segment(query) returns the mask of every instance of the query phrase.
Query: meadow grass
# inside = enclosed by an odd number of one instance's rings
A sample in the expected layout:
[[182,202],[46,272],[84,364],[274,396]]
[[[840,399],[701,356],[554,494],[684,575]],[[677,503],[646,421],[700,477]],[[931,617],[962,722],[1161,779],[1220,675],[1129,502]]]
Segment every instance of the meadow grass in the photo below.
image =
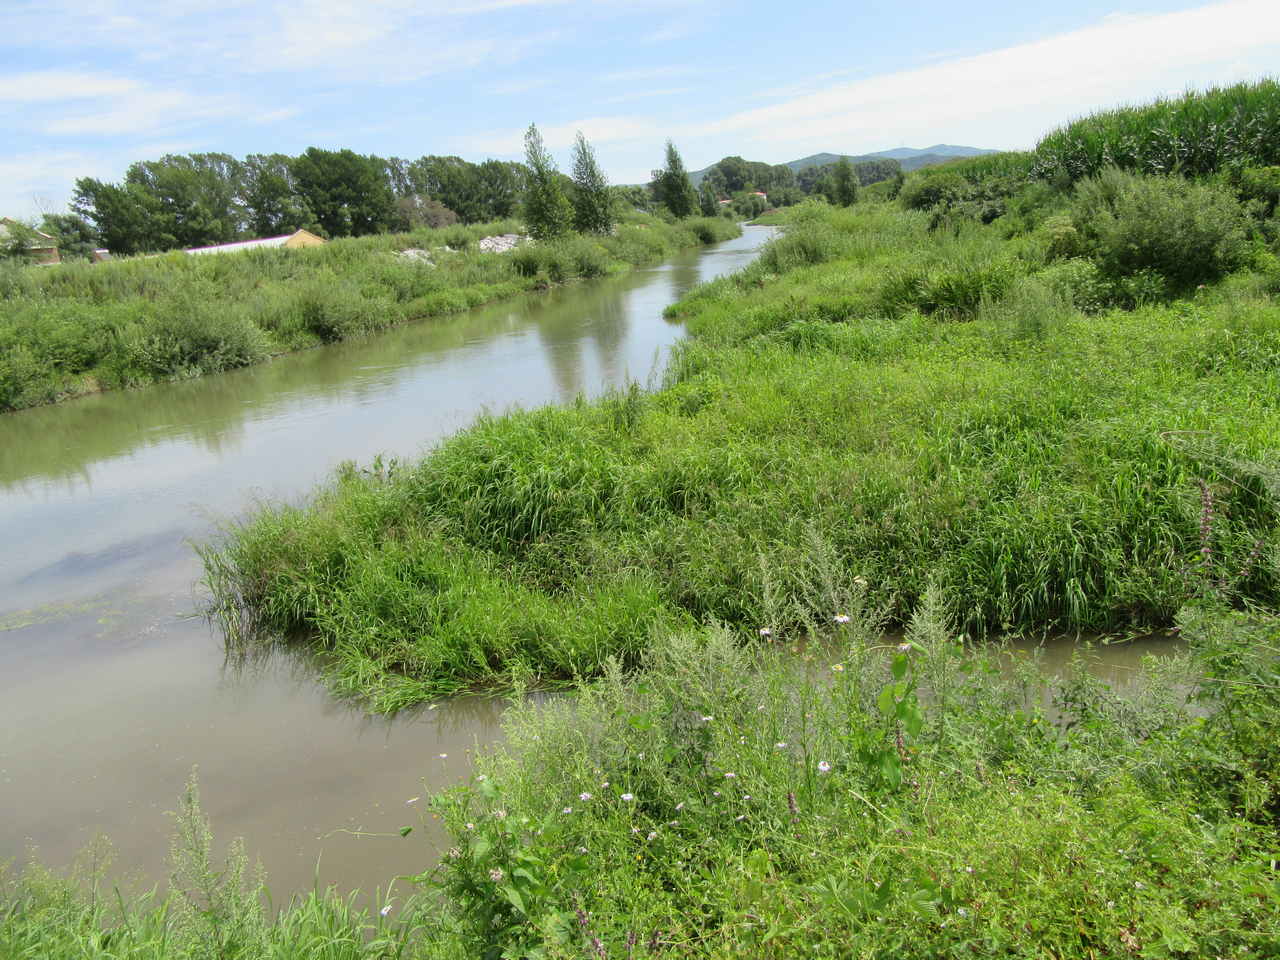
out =
[[339,240],[318,248],[257,250],[193,257],[177,253],[105,264],[72,263],[51,268],[0,266],[0,411],[36,405],[103,389],[197,376],[261,361],[273,355],[354,337],[402,323],[452,313],[555,283],[610,274],[683,248],[738,236],[738,227],[719,219],[695,219],[675,225],[635,213],[610,236],[574,236],[552,243],[522,247],[511,254],[480,253],[477,244],[484,236],[521,230],[518,221]]

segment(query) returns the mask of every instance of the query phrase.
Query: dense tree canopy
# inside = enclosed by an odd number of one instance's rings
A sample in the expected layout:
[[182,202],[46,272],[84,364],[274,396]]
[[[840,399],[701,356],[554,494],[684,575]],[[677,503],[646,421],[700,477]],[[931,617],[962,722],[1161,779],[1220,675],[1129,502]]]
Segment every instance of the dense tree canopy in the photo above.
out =
[[335,151],[309,147],[304,154],[293,161],[292,170],[298,194],[314,214],[317,222],[330,237],[360,236],[380,232],[388,226],[393,214],[394,196],[385,162],[374,156],[363,156],[347,149]]

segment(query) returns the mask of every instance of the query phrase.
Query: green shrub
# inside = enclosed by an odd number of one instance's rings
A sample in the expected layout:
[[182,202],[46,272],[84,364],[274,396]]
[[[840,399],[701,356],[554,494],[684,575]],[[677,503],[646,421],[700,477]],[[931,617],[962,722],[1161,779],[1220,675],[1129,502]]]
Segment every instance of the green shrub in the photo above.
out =
[[1177,290],[1218,279],[1242,263],[1248,252],[1243,215],[1237,203],[1224,189],[1209,183],[1197,183],[1177,177],[1142,177],[1112,167],[1097,178],[1079,183],[1073,212],[1085,246],[1108,279],[1138,281],[1144,276],[1165,278]]

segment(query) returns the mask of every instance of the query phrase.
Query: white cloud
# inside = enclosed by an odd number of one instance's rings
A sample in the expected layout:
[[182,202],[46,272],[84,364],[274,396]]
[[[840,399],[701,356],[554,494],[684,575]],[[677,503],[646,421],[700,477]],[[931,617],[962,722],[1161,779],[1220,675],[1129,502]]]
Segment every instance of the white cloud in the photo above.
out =
[[[958,135],[993,146],[1030,146],[1033,139],[1074,113],[1129,97],[1143,101],[1168,84],[1177,84],[1176,92],[1196,78],[1191,70],[1213,67],[1225,73],[1233,62],[1280,46],[1280,4],[1272,0],[1230,0],[1224,3],[1165,15],[1109,17],[1100,24],[1026,44],[912,70],[834,85],[818,92],[737,114],[706,127],[707,138],[743,138],[754,143],[795,146],[832,143],[873,149],[922,136],[935,141]],[[1003,143],[986,140],[1003,132]]]
[[136,93],[142,86],[140,82],[130,78],[114,76],[100,72],[65,69],[54,69],[13,74],[0,78],[0,103],[11,109],[15,106],[51,102],[70,99],[97,99],[121,97]]

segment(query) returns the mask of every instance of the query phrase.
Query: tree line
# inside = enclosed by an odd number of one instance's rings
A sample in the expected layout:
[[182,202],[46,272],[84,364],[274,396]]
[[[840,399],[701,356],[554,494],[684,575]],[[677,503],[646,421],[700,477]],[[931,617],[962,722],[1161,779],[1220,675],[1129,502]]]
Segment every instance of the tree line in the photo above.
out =
[[204,246],[285,234],[304,228],[327,239],[523,217],[534,237],[551,237],[567,230],[609,232],[624,209],[657,210],[680,219],[698,213],[697,198],[677,150],[668,140],[665,167],[653,173],[655,182],[642,186],[612,187],[581,132],[573,143],[571,176],[560,172],[533,124],[527,133],[524,162],[492,159],[477,163],[454,156],[429,155],[413,160],[310,147],[300,155],[252,154],[242,160],[225,153],[172,154],[131,164],[118,183],[87,177],[76,180],[70,213],[45,213],[39,226],[56,237],[64,259],[84,258],[100,246],[122,255]]
[[785,164],[772,165],[758,161],[748,161],[739,156],[730,156],[722,159],[707,171],[699,187],[699,199],[705,212],[723,200],[729,200],[734,212],[751,219],[767,208],[790,206],[810,196],[822,197],[837,206],[847,206],[856,201],[857,188],[886,180],[904,177],[900,163],[893,159],[876,159],[854,163],[847,157],[828,163],[806,167],[797,172]]

